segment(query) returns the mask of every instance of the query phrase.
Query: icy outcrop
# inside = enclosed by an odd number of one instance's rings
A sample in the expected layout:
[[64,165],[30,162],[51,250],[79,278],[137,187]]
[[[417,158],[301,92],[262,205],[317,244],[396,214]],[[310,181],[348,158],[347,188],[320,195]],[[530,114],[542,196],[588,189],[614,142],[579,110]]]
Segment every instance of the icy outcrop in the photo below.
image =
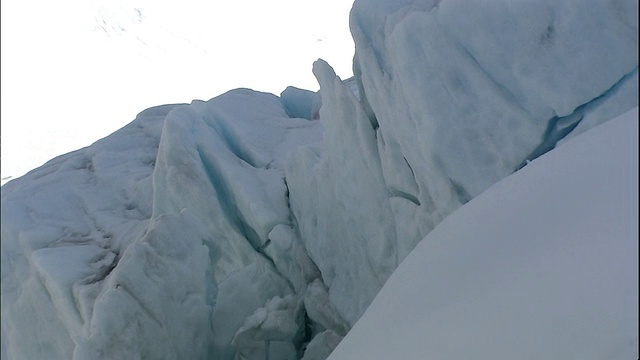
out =
[[637,105],[637,17],[630,16],[637,4],[629,0],[572,2],[492,2],[472,4],[461,1],[356,1],[350,18],[356,44],[355,77],[343,82],[323,60],[312,66],[321,88],[320,94],[289,87],[279,97],[240,88],[205,102],[161,106],[143,111],[131,124],[91,146],[60,157],[2,187],[2,346],[12,358],[90,359],[115,358],[214,358],[219,359],[324,358],[356,322],[394,270],[425,235],[458,207],[561,141]]
[[[617,86],[630,85],[630,96],[620,103],[614,112],[598,118],[608,119],[633,106],[637,92],[637,16],[631,15],[638,5],[630,1],[586,1],[579,4],[550,1],[528,1],[516,4],[510,1],[477,2],[470,4],[465,1],[415,1],[403,8],[390,7],[386,1],[355,1],[351,19],[351,25],[356,45],[354,68],[370,112],[380,127],[379,132],[386,142],[394,141],[416,175],[422,200],[434,202],[441,212],[435,217],[442,217],[458,204],[475,196],[499,179],[509,174],[547,138],[556,136],[554,126],[561,119],[569,119],[567,126],[575,126],[590,103]],[[424,198],[428,191],[433,199]]]
[[[130,125],[87,148],[59,157],[27,176],[2,187],[2,289],[4,337],[12,358],[72,358],[84,359],[113,358],[234,358],[235,354],[250,354],[254,345],[248,339],[247,323],[258,308],[268,308],[275,298],[289,299],[295,292],[295,300],[301,304],[305,286],[320,275],[297,238],[289,209],[283,165],[288,153],[300,145],[321,141],[321,123],[288,117],[278,97],[246,90],[235,90],[207,102],[196,101],[189,105],[164,106],[145,110]],[[297,357],[305,336],[305,322],[299,305],[294,331],[283,346]],[[38,323],[37,331],[25,326]],[[271,351],[280,355],[276,342]]]
[[288,115],[293,118],[302,118],[311,120],[315,120],[319,119],[319,110],[321,106],[321,97],[317,92],[301,89],[292,86],[289,86],[280,94],[280,98]]
[[[289,164],[287,176],[292,194],[291,203],[309,254],[320,269],[337,312],[353,325],[391,271],[436,224],[464,203],[546,151],[574,130],[579,133],[637,105],[638,85],[637,18],[629,15],[638,5],[631,1],[593,1],[574,4],[551,2],[513,2],[419,1],[401,2],[357,0],[351,14],[351,26],[356,46],[354,65],[359,98],[352,96],[327,65],[320,62],[313,68],[321,86],[323,105],[320,113],[325,130],[324,153],[307,150],[299,151]],[[323,244],[332,244],[330,251]]]

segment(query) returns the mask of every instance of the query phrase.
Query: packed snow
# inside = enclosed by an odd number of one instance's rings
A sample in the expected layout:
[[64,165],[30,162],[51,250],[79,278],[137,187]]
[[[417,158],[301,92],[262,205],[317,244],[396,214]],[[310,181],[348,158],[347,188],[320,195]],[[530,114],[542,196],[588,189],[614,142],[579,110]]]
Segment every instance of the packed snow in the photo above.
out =
[[[132,123],[90,146],[62,156],[1,187],[2,327],[3,359],[117,359],[128,358],[205,359],[325,359],[346,335],[334,358],[367,358],[368,351],[384,358],[421,355],[427,343],[432,354],[462,355],[474,349],[487,357],[529,353],[542,346],[541,354],[578,356],[589,350],[626,354],[637,344],[637,309],[637,284],[637,246],[637,112],[610,123],[603,123],[638,106],[638,51],[636,3],[629,0],[558,3],[550,1],[498,2],[356,0],[350,16],[355,43],[354,78],[341,80],[329,64],[319,59],[312,67],[321,89],[319,93],[289,86],[279,96],[247,89],[232,90],[211,100],[158,106],[142,111]],[[592,341],[594,334],[606,328],[608,336]],[[504,333],[514,340],[493,344]],[[388,337],[390,354],[380,351]]]

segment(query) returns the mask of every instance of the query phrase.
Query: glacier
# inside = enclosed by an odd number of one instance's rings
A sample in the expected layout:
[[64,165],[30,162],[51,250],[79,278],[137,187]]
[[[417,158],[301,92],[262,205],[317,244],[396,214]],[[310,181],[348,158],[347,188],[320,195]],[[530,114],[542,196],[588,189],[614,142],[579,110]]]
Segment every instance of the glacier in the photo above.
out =
[[402,261],[449,215],[502,179],[526,170],[530,161],[638,105],[638,35],[637,2],[626,0],[567,2],[541,1],[404,1],[356,0],[349,19],[355,43],[354,79],[339,79],[329,64],[319,59],[312,67],[321,89],[316,93],[289,86],[279,96],[239,88],[207,101],[164,105],[144,110],[127,126],[87,147],[62,156],[1,187],[2,333],[3,359],[325,359],[349,332]]

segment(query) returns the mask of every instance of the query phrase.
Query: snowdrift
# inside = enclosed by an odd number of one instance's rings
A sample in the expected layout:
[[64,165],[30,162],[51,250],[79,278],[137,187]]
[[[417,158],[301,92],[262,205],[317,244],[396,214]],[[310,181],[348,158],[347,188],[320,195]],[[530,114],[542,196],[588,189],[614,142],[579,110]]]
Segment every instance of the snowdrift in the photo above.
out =
[[622,116],[597,127],[530,163],[520,171],[499,182],[452,214],[427,235],[391,276],[365,313],[328,359],[513,359],[526,358],[549,359],[634,359],[638,356],[638,107]]

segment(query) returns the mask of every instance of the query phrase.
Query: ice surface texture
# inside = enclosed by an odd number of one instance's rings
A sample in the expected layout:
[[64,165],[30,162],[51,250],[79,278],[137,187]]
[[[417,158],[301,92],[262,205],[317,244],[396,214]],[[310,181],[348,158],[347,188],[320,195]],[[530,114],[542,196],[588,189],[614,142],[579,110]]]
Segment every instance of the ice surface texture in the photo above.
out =
[[356,1],[350,18],[356,46],[354,79],[343,82],[323,60],[312,67],[321,87],[320,95],[289,87],[279,97],[244,89],[234,90],[209,101],[147,108],[129,125],[87,148],[59,157],[2,187],[2,350],[15,359],[156,359],[265,359],[324,358],[356,322],[397,266],[436,225],[464,203],[563,140],[637,106],[637,3],[629,0],[566,2]]

